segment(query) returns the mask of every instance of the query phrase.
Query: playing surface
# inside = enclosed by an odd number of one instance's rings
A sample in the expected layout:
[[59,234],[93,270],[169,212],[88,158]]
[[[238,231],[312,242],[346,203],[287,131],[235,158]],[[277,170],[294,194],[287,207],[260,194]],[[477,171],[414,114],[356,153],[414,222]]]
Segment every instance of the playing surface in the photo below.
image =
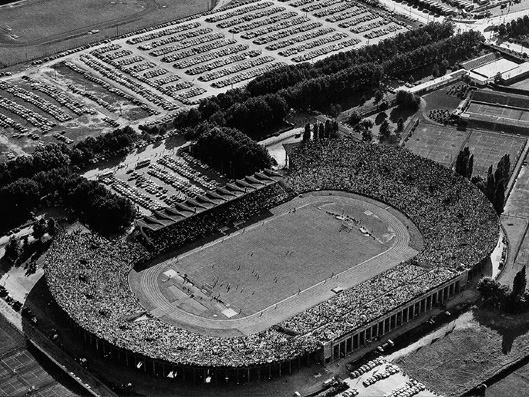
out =
[[435,161],[448,167],[454,162],[459,152],[468,138],[470,132],[464,131],[459,131],[453,128],[421,123],[413,133],[405,145],[407,149],[416,154]]
[[490,165],[495,168],[500,159],[506,154],[510,155],[511,171],[514,169],[518,159],[522,152],[526,141],[526,137],[507,134],[501,134],[493,132],[473,131],[466,145],[474,156],[474,175],[485,175]]
[[496,166],[501,157],[506,154],[510,154],[511,167],[514,167],[525,145],[526,137],[500,133],[475,130],[459,131],[455,128],[424,124],[420,124],[406,143],[405,147],[412,152],[435,161],[450,168],[454,164],[458,154],[467,145],[474,156],[473,175],[485,175],[490,165]]
[[515,120],[529,121],[529,112],[517,109],[514,109],[505,107],[486,104],[471,102],[471,103],[466,112],[472,115],[486,115],[490,117],[504,118],[508,119]]
[[129,277],[130,285],[142,304],[152,315],[195,331],[222,334],[235,334],[255,332],[267,328],[283,319],[333,296],[331,289],[336,287],[349,288],[382,272],[415,255],[417,251],[408,247],[409,235],[405,226],[394,216],[387,211],[384,204],[365,200],[355,195],[335,191],[333,195],[309,195],[293,200],[273,209],[273,215],[236,232],[197,249],[154,265],[140,272],[132,271]]

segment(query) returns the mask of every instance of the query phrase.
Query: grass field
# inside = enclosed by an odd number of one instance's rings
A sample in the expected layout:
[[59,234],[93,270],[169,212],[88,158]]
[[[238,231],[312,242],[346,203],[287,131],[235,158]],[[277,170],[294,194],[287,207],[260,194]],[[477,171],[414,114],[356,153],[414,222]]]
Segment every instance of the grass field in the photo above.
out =
[[492,132],[478,131],[472,131],[467,145],[474,156],[474,175],[485,175],[490,165],[495,168],[502,156],[506,154],[510,154],[511,172],[515,165],[524,147],[527,138],[508,134],[501,134]]
[[433,160],[448,167],[454,163],[460,151],[467,145],[474,156],[474,175],[482,175],[486,173],[489,166],[495,166],[504,154],[509,154],[512,168],[516,165],[516,161],[523,150],[527,138],[509,134],[504,134],[476,130],[460,131],[452,127],[445,127],[422,123],[417,128],[405,145],[411,152]]
[[[123,1],[81,0],[72,1],[62,0],[28,0],[18,4],[1,8],[0,13],[0,62],[8,64],[51,54],[70,48],[96,41],[123,33],[208,10],[214,4],[209,0],[181,0],[177,1],[163,0],[127,0]],[[87,32],[97,29],[101,32],[92,35]]]
[[529,171],[527,167],[522,167],[519,173],[512,191],[506,203],[504,210],[504,214],[529,219]]
[[[337,195],[307,196],[293,200],[273,209],[273,215],[212,243],[156,264],[144,270],[131,272],[129,279],[132,289],[145,307],[158,318],[171,313],[171,318],[163,319],[186,322],[177,314],[183,312],[204,318],[203,322],[232,319],[240,322],[231,327],[247,326],[242,321],[256,322],[246,317],[260,312],[268,314],[262,319],[271,322],[268,327],[278,322],[276,316],[290,316],[332,296],[331,289],[337,286],[348,288],[373,277],[418,252],[408,247],[409,235],[401,221],[384,209],[385,205],[366,201],[357,196],[341,194]],[[344,215],[356,220],[355,222],[341,219]]]
[[415,131],[406,143],[405,147],[412,152],[423,157],[428,158],[448,167],[454,162],[459,152],[468,138],[470,132],[464,131],[459,131],[454,128],[435,125],[432,124],[420,123]]
[[521,81],[517,82],[513,84],[512,83],[512,87],[520,89],[529,90],[529,78],[528,78]]
[[[430,389],[447,396],[458,396],[483,382],[508,365],[522,358],[527,354],[529,322],[529,315],[525,314],[514,316],[507,316],[497,312],[481,309],[477,309],[464,314],[454,321],[452,331],[445,336],[411,354],[396,361],[404,372],[423,383]],[[518,396],[523,394],[514,393],[505,395]],[[492,393],[486,395],[497,396]]]
[[466,111],[466,112],[472,115],[485,115],[513,120],[529,121],[529,112],[521,110],[487,104],[477,103],[472,102]]

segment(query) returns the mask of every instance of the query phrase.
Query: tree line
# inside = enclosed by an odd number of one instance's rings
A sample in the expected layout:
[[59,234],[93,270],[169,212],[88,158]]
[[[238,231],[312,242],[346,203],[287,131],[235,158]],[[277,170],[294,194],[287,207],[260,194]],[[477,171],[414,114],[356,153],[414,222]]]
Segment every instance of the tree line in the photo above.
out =
[[21,156],[0,164],[0,218],[3,222],[3,227],[7,228],[20,223],[31,216],[31,212],[40,206],[43,199],[53,205],[63,205],[70,209],[75,216],[85,221],[95,230],[106,233],[111,233],[121,229],[132,221],[135,213],[132,203],[127,199],[112,193],[95,181],[90,181],[76,173],[79,168],[98,156],[129,150],[133,143],[137,138],[137,134],[129,127],[96,137],[89,137],[69,149],[66,145],[50,144],[36,149],[33,155]]
[[[322,109],[330,103],[335,103],[377,89],[384,78],[391,77],[399,77],[417,68],[448,59],[457,62],[475,54],[484,39],[479,32],[470,31],[453,36],[453,26],[449,23],[433,23],[416,30],[400,34],[375,45],[337,54],[312,65],[308,63],[286,66],[264,74],[249,82],[246,88],[235,89],[201,101],[198,108],[182,112],[174,118],[174,127],[190,129],[199,122],[206,121],[222,126],[238,129],[250,137],[255,139],[261,135],[263,130],[278,125],[288,113],[289,109]],[[189,132],[188,138],[197,138]]]
[[469,148],[465,147],[458,155],[455,165],[455,172],[472,181],[485,195],[493,205],[498,214],[502,214],[505,201],[505,193],[510,176],[510,170],[511,164],[509,154],[505,154],[499,161],[494,172],[492,164],[488,169],[486,180],[478,175],[472,177],[474,160],[474,156],[470,154]]
[[199,159],[215,169],[227,175],[232,178],[240,178],[271,166],[272,160],[266,149],[247,136],[236,129],[212,125],[208,123],[203,123],[196,128],[201,131],[197,132],[198,138],[196,142],[191,148],[193,156]]
[[20,178],[30,178],[38,172],[59,168],[71,166],[75,166],[81,168],[89,164],[91,161],[100,157],[113,155],[128,152],[132,147],[138,136],[132,128],[127,126],[121,129],[117,129],[112,132],[95,137],[89,137],[77,143],[71,148],[63,144],[48,144],[44,146],[37,147],[32,155],[19,156],[12,160],[0,163],[0,186],[3,186]]
[[524,17],[520,17],[509,22],[500,24],[493,27],[495,31],[501,35],[505,35],[513,37],[524,35],[529,33],[529,16],[527,15],[522,16]]

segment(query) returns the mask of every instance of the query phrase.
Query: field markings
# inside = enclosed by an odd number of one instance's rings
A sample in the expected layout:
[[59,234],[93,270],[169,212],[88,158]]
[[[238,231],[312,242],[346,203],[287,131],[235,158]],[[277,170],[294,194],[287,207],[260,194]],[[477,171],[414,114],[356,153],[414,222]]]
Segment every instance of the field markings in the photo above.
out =
[[[405,226],[395,217],[389,213],[384,213],[382,217],[387,224],[395,231],[395,238],[390,248],[344,270],[306,288],[300,289],[287,297],[249,315],[233,319],[217,319],[207,318],[185,311],[169,302],[161,292],[158,278],[162,271],[166,270],[168,261],[163,262],[142,272],[140,279],[140,286],[142,290],[140,300],[144,306],[155,307],[152,314],[161,319],[171,323],[175,323],[184,328],[188,327],[206,334],[212,330],[220,330],[227,336],[243,335],[261,331],[297,313],[328,299],[334,295],[330,289],[337,287],[349,288],[376,275],[388,268],[388,264],[395,265],[417,254],[417,251],[408,246],[410,236]],[[372,205],[380,216],[385,207],[364,202],[363,205]],[[285,212],[267,220],[270,221],[286,215],[291,212]],[[186,253],[186,256],[205,248],[205,246]],[[313,202],[309,202],[295,208],[308,207]],[[230,238],[242,234],[243,229],[230,236]],[[260,227],[265,224],[261,221],[251,227]],[[336,200],[336,195],[331,197]],[[206,247],[215,246],[210,244]]]

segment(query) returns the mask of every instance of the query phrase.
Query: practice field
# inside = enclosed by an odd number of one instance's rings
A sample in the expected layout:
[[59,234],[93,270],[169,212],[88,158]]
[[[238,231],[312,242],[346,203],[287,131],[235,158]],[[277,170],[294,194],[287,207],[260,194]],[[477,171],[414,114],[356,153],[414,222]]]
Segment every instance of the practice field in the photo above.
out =
[[415,255],[417,251],[409,247],[409,234],[407,228],[393,215],[388,212],[384,204],[368,201],[350,193],[334,192],[334,195],[307,195],[274,208],[272,216],[204,246],[157,264],[139,272],[132,271],[129,276],[130,285],[144,307],[154,316],[197,332],[230,335],[257,332],[333,296],[335,287],[349,288],[382,272]]
[[435,161],[448,167],[454,162],[459,152],[468,138],[469,133],[465,131],[459,131],[453,128],[421,123],[413,133],[407,142],[405,147],[413,153]]
[[526,141],[526,137],[517,136],[508,134],[501,134],[492,132],[472,131],[467,145],[474,157],[473,175],[485,175],[491,164],[495,168],[498,162],[505,154],[510,154],[511,170],[515,167],[517,161],[523,150]]
[[466,112],[472,115],[485,115],[491,117],[503,118],[508,119],[514,120],[529,121],[529,112],[517,109],[514,109],[505,107],[486,104],[472,102],[466,111]]
[[65,374],[44,358],[33,354],[27,349],[25,340],[23,335],[19,332],[0,315],[0,396],[17,396],[29,395],[30,388],[33,386],[38,390],[38,395],[35,390],[33,395],[44,396],[72,396],[81,395],[82,391],[75,383],[72,390],[65,385],[72,385],[72,380],[67,378]]
[[529,219],[529,169],[525,166],[521,168],[512,191],[511,192],[505,205],[504,212],[506,215]]
[[516,136],[516,135],[474,130],[460,131],[454,128],[432,125],[423,123],[419,125],[407,142],[405,147],[412,152],[435,161],[448,167],[454,164],[458,154],[467,145],[474,156],[473,175],[482,175],[486,173],[490,165],[495,166],[504,154],[510,154],[511,167],[514,167],[525,145],[526,137]]

